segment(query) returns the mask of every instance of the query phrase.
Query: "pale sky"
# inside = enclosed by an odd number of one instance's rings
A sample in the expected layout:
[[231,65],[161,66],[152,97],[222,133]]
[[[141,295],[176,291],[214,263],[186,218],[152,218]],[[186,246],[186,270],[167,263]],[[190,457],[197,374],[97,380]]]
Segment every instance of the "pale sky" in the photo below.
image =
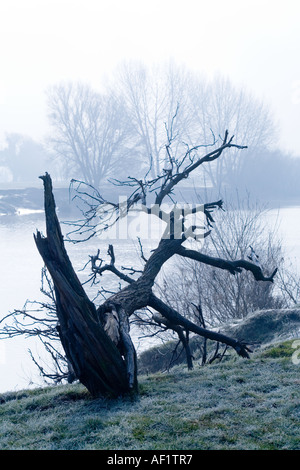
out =
[[300,122],[300,0],[206,0],[2,0],[0,7],[0,139],[8,132],[18,132],[41,140],[49,130],[46,115],[45,91],[47,87],[63,80],[82,81],[89,83],[97,89],[106,74],[110,74],[120,62],[130,59],[142,60],[149,65],[172,58],[176,62],[202,74],[220,73],[227,76],[235,83],[244,85],[246,89],[269,104],[280,127],[279,141],[282,149],[300,156],[299,126]]

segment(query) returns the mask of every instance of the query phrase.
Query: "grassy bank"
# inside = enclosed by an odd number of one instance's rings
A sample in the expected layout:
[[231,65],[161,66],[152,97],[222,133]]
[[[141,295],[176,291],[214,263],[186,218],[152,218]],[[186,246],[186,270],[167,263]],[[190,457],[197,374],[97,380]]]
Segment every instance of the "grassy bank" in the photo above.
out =
[[81,385],[58,386],[5,394],[0,397],[0,449],[82,449],[137,450],[245,449],[300,449],[300,365],[294,365],[291,359],[293,353],[292,342],[286,342],[282,347],[273,346],[262,353],[256,353],[249,361],[234,357],[222,363],[199,367],[196,363],[194,371],[188,371],[182,366],[178,366],[166,374],[159,373],[140,377],[140,396],[135,402],[128,399],[109,400],[105,399],[92,399]]

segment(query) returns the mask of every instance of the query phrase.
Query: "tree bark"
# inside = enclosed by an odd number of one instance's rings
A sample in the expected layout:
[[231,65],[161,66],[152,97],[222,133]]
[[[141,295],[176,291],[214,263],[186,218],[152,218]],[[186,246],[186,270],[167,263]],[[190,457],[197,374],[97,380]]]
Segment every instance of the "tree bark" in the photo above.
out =
[[[250,270],[257,280],[272,282],[277,270],[269,277],[264,276],[259,266],[244,260],[230,261],[207,256],[193,250],[186,249],[182,245],[186,238],[162,238],[157,247],[146,262],[143,271],[136,280],[119,271],[114,265],[115,259],[112,245],[109,249],[111,263],[100,267],[96,265],[100,252],[92,259],[92,269],[95,274],[109,270],[129,284],[113,295],[97,308],[88,298],[73,268],[65,248],[60,226],[56,213],[51,179],[47,172],[42,178],[44,185],[46,225],[47,233],[46,239],[38,231],[35,237],[37,247],[53,280],[58,321],[58,329],[62,345],[65,351],[66,357],[80,382],[86,386],[93,396],[104,394],[115,396],[137,391],[137,362],[135,349],[129,334],[129,318],[135,311],[149,307],[160,313],[171,328],[178,333],[187,353],[188,368],[192,368],[192,358],[183,331],[192,332],[208,339],[231,346],[241,357],[249,357],[247,345],[223,334],[208,330],[192,322],[154,295],[152,289],[156,278],[163,264],[175,255],[187,257],[226,270],[233,275],[243,269]],[[212,205],[219,205],[221,200]]]
[[[87,296],[73,268],[65,248],[60,226],[56,213],[51,178],[47,173],[42,178],[44,185],[45,210],[47,237],[43,237],[39,231],[34,237],[37,247],[53,280],[55,292],[59,334],[64,351],[74,370],[76,376],[87,388],[93,396],[108,394],[112,396],[117,396],[136,390],[137,383],[136,378],[136,371],[131,367],[135,352],[132,344],[126,343],[124,358],[118,348],[105,332],[104,328],[99,319],[94,305]],[[122,333],[123,341],[126,337],[126,329],[122,318]],[[128,373],[128,362],[130,371]]]

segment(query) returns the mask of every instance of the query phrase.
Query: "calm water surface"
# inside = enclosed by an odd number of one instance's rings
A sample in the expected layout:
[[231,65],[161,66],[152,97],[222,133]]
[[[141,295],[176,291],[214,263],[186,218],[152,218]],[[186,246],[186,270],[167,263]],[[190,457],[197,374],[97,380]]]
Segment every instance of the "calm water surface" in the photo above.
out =
[[[29,214],[20,216],[0,216],[0,318],[15,309],[21,309],[27,300],[46,300],[40,291],[41,281],[41,271],[43,264],[42,260],[36,248],[33,236],[37,229],[45,233],[44,214]],[[31,380],[34,384],[41,383],[36,368],[28,355],[29,347],[36,355],[43,351],[43,347],[39,347],[39,342],[30,338],[16,337],[11,340],[0,340],[0,393],[9,390],[13,390],[27,387]],[[91,273],[89,269],[82,270],[91,255],[96,254],[99,247],[103,257],[109,262],[107,251],[109,240],[101,240],[97,237],[84,244],[78,244],[66,243],[67,250],[73,265],[82,283],[88,279]],[[140,249],[136,240],[113,240],[116,262],[116,266],[135,267],[142,270],[142,264],[140,256]],[[109,272],[101,277],[101,286],[108,290],[114,290],[119,284],[119,280]],[[86,288],[89,298],[94,299],[99,290],[99,286],[91,288],[87,283]],[[151,249],[155,247],[156,242],[143,242],[145,256],[149,255]],[[133,335],[137,350],[143,349],[144,342],[139,340],[138,332]],[[100,295],[99,302],[103,299]]]

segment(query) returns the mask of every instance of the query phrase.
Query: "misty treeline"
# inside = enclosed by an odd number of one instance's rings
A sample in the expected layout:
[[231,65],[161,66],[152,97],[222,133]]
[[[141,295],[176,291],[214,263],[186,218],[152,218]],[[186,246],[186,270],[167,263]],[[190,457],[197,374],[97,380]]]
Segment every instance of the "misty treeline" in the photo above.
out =
[[17,183],[32,184],[36,178],[37,172],[43,172],[45,167],[49,166],[49,155],[44,143],[38,142],[28,136],[17,133],[10,133],[5,135],[5,142],[2,149],[0,152],[0,183]]
[[29,137],[16,134],[7,134],[6,145],[0,152],[0,179],[4,181],[32,183],[36,181],[36,174],[47,168],[55,179],[67,182],[72,178],[80,179],[97,188],[106,183],[109,178],[123,179],[129,176],[128,168],[138,178],[143,176],[150,166],[151,177],[156,177],[167,165],[165,152],[166,130],[176,114],[173,126],[177,144],[176,152],[180,154],[185,147],[197,144],[210,145],[228,127],[239,141],[247,142],[248,148],[243,154],[237,149],[224,159],[198,171],[189,182],[190,185],[212,187],[217,191],[234,187],[245,188],[259,197],[277,198],[297,195],[297,181],[300,174],[300,161],[275,149],[279,133],[268,107],[245,90],[221,75],[210,79],[172,62],[150,68],[140,63],[131,62],[120,65],[104,85],[99,81],[99,92],[87,84],[70,82],[55,84],[46,91],[47,111],[49,122],[49,134],[45,142],[36,142]]
[[[149,70],[142,65],[130,64],[121,67],[102,93],[96,92],[88,85],[73,83],[55,85],[47,91],[49,118],[52,130],[47,143],[51,164],[57,168],[56,177],[66,181],[71,178],[80,180],[83,187],[96,189],[93,193],[78,192],[80,196],[92,197],[91,210],[95,202],[100,206],[107,204],[101,197],[97,198],[109,179],[115,182],[114,190],[117,195],[128,185],[133,192],[129,199],[128,210],[139,201],[146,207],[146,197],[153,193],[159,207],[166,196],[172,200],[174,186],[187,182],[196,192],[201,187],[225,192],[228,202],[233,192],[249,187],[257,195],[260,190],[277,196],[291,170],[296,179],[297,161],[274,150],[277,131],[267,108],[244,90],[239,89],[223,77],[207,80],[173,64]],[[113,246],[109,247],[107,264],[98,255],[89,256],[93,275],[91,282],[105,271],[113,272],[129,286],[113,293],[108,291],[108,298],[98,308],[100,316],[125,314],[149,335],[165,335],[171,330],[186,350],[188,366],[192,360],[188,346],[189,327],[193,333],[215,338],[219,334],[208,332],[207,326],[221,326],[232,319],[243,318],[257,309],[288,307],[298,303],[299,285],[298,277],[284,268],[282,247],[273,229],[266,230],[264,210],[254,206],[250,199],[242,202],[235,198],[233,204],[226,204],[226,213],[222,213],[223,201],[204,205],[208,221],[212,209],[216,210],[214,230],[209,231],[200,250],[192,250],[181,246],[185,239],[161,241],[157,249],[146,259],[141,245],[141,258],[149,268],[142,271],[130,267],[125,275],[117,268]],[[58,382],[63,379],[71,381],[75,378],[73,367],[61,347],[61,336],[57,329],[57,290],[46,270],[42,270],[45,301],[28,303],[23,310],[17,310],[2,319],[1,338],[22,335],[38,337],[51,357],[53,369],[48,361],[44,366],[33,357],[44,377]],[[53,213],[46,215],[55,229],[48,230],[50,239],[38,238],[40,252],[52,266],[53,260],[47,247],[52,239],[55,250],[63,244],[63,238],[55,239],[59,228],[50,181],[46,175],[43,182],[49,185],[47,195]],[[18,156],[25,155],[23,145],[29,140],[18,138],[9,141],[9,148]],[[224,341],[246,357],[248,353],[245,346],[223,336]],[[131,276],[138,275],[143,280],[146,275],[151,275],[150,289],[142,291],[143,283]],[[226,128],[241,142],[245,142],[248,146],[232,144],[233,136],[228,140]],[[55,278],[59,270],[53,269],[51,276]],[[201,149],[207,155],[201,158],[198,153]],[[219,158],[227,147],[231,151]],[[59,308],[68,309],[65,301]],[[155,308],[160,315],[152,316]],[[228,274],[234,274],[228,283]],[[35,180],[37,166],[33,169]],[[0,156],[4,159],[5,149]],[[62,275],[65,267],[60,266]],[[121,357],[119,366],[123,369]]]
[[[97,188],[109,177],[127,178],[128,174],[128,165],[137,178],[142,177],[149,168],[152,178],[157,177],[168,164],[165,149],[167,137],[166,133],[172,122],[173,138],[177,142],[172,151],[178,156],[188,148],[200,144],[211,145],[214,140],[224,133],[224,129],[230,128],[238,141],[246,141],[253,151],[258,151],[271,143],[274,132],[272,120],[269,112],[265,106],[243,90],[236,89],[230,81],[221,77],[209,81],[173,64],[149,69],[140,64],[131,63],[120,67],[101,95],[87,85],[75,83],[59,84],[48,89],[48,106],[50,123],[52,127],[51,142],[56,154],[61,155],[66,166],[71,164],[73,177],[76,172],[86,182]],[[206,181],[216,187],[231,182],[239,173],[242,159],[236,157],[242,153],[236,150],[221,162],[217,161],[197,176],[202,184]]]

